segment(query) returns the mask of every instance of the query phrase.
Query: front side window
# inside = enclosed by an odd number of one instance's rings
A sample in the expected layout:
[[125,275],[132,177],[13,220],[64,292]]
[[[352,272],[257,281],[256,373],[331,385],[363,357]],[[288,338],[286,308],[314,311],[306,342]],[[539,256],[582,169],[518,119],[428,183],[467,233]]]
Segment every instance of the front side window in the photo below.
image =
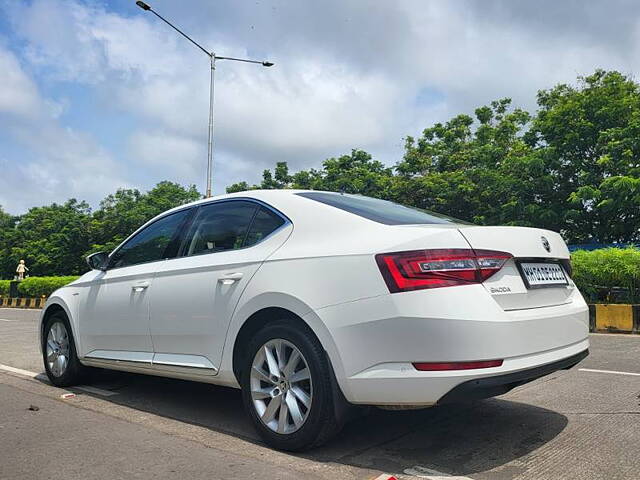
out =
[[115,268],[133,265],[160,260],[165,258],[165,253],[170,244],[190,213],[190,209],[186,209],[159,219],[138,233],[113,253],[109,261],[109,268]]

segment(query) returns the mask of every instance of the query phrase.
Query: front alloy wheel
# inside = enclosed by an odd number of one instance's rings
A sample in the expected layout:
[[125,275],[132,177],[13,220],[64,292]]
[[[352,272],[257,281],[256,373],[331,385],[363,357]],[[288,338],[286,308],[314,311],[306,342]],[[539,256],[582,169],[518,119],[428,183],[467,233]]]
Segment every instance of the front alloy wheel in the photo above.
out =
[[70,345],[69,336],[66,327],[62,321],[57,321],[51,324],[46,341],[46,361],[52,376],[59,377],[63,376],[69,363]]
[[252,363],[250,378],[251,396],[255,410],[262,423],[274,432],[281,434],[289,434],[295,432],[303,426],[309,415],[313,399],[313,385],[308,365],[304,356],[296,346],[286,340],[278,338],[270,340],[263,345],[256,353]]
[[82,365],[78,359],[72,331],[67,316],[62,312],[55,312],[47,317],[44,324],[42,335],[42,353],[45,370],[50,382],[57,386],[64,387],[75,385],[82,382],[87,373],[87,368]]

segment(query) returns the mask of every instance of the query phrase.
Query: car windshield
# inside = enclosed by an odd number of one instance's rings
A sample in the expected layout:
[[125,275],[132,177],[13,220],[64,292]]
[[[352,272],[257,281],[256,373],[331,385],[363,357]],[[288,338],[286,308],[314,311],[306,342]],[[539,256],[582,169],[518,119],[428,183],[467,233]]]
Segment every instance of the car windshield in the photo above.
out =
[[469,224],[467,222],[429,211],[413,207],[409,207],[389,201],[358,195],[323,192],[302,192],[297,195],[317,201],[382,224],[391,225],[434,224]]

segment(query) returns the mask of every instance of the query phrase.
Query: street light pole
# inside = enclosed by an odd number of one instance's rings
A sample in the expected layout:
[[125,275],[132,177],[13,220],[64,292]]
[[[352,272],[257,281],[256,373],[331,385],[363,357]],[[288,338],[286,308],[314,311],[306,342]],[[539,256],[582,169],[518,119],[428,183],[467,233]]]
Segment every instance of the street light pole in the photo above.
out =
[[275,64],[267,61],[261,61],[231,57],[217,56],[214,52],[210,52],[203,47],[167,20],[152,9],[149,5],[142,1],[138,0],[135,4],[142,9],[152,13],[188,40],[206,54],[210,60],[210,92],[209,113],[208,136],[208,150],[206,198],[211,197],[212,189],[213,157],[214,116],[214,85],[216,62],[218,60],[227,60],[248,63],[260,64],[265,67],[270,67]]
[[213,150],[214,120],[214,89],[215,67],[216,58],[215,54],[210,54],[210,92],[209,113],[208,136],[208,152],[207,175],[207,179],[206,198],[210,198],[212,196],[211,192],[212,188]]

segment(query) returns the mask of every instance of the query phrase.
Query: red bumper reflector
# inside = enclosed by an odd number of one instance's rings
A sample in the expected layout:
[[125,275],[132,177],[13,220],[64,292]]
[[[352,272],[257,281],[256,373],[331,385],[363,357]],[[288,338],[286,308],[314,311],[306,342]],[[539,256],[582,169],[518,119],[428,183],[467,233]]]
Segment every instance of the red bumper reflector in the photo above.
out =
[[459,370],[464,370],[486,368],[499,367],[503,365],[503,360],[491,360],[489,361],[461,362],[418,362],[412,363],[415,369],[421,371],[436,371]]

